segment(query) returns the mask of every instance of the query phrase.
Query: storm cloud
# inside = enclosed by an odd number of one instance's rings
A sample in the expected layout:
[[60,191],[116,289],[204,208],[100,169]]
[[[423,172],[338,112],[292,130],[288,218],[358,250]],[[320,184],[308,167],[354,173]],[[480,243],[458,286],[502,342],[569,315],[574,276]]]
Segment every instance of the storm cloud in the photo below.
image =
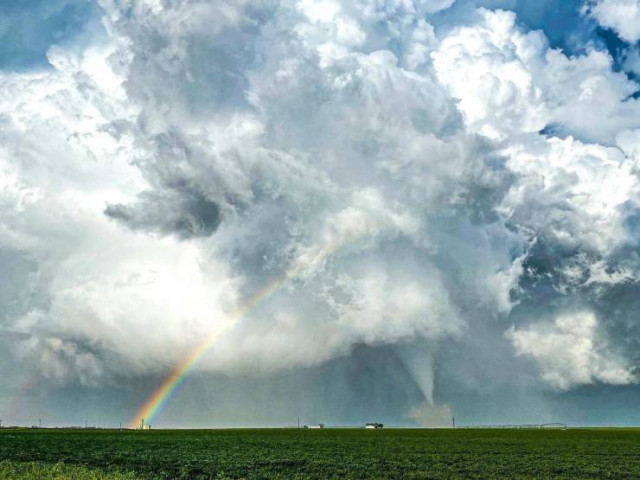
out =
[[[443,425],[457,412],[477,421],[493,421],[501,409],[509,422],[562,419],[554,406],[579,388],[636,388],[640,265],[637,240],[640,199],[640,107],[637,82],[594,34],[609,28],[625,46],[628,65],[638,36],[624,11],[638,11],[637,1],[576,3],[570,22],[575,35],[560,44],[555,24],[547,30],[527,25],[532,13],[515,2],[280,0],[205,2],[194,0],[101,0],[91,7],[85,25],[46,47],[46,68],[3,62],[0,79],[0,344],[7,381],[0,389],[7,399],[22,392],[20,377],[39,378],[40,389],[90,396],[99,389],[132,400],[116,403],[119,415],[132,414],[152,386],[214,332],[220,332],[179,398],[194,415],[169,408],[163,420],[168,424],[194,424],[195,393],[219,399],[220,424],[272,424],[293,408],[342,422],[366,421],[366,403],[381,421]],[[264,403],[253,417],[238,421],[238,411],[254,403]],[[264,389],[261,400],[244,394],[254,385]],[[270,294],[257,304],[252,299],[271,284]],[[207,381],[224,386],[224,391],[207,389]],[[30,413],[43,403],[33,394]]]

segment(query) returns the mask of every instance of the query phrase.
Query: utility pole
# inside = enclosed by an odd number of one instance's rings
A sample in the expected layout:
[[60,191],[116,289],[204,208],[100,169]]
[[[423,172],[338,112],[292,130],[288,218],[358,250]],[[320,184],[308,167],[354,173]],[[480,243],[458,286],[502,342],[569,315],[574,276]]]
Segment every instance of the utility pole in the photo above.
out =
[[42,421],[43,420],[39,419],[39,428],[42,428]]
[[455,417],[452,417],[452,424],[454,429],[456,428],[455,425]]
[[297,427],[299,430],[300,426],[300,419],[298,416],[297,423]]

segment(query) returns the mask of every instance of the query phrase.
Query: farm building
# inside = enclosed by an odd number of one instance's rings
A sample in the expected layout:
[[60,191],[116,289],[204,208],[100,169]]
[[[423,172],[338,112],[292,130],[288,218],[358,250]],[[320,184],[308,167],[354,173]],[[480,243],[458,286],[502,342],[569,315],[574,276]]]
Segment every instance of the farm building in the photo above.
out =
[[381,423],[367,423],[365,426],[366,429],[379,429],[383,428],[383,424]]

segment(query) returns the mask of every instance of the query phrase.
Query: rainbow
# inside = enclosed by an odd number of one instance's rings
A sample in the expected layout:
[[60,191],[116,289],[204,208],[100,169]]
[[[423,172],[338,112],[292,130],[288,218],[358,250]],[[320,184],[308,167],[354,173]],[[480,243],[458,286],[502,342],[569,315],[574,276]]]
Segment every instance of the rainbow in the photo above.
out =
[[129,428],[136,428],[140,426],[142,421],[150,423],[171,398],[185,380],[190,372],[198,363],[209,349],[214,345],[221,335],[233,327],[237,322],[256,308],[269,297],[279,290],[288,280],[298,277],[303,271],[311,269],[322,261],[329,255],[346,242],[344,238],[342,242],[334,242],[305,262],[298,262],[296,266],[273,279],[249,298],[231,313],[230,319],[225,326],[213,332],[200,344],[194,349],[192,353],[173,369],[163,382],[147,400],[130,421]]

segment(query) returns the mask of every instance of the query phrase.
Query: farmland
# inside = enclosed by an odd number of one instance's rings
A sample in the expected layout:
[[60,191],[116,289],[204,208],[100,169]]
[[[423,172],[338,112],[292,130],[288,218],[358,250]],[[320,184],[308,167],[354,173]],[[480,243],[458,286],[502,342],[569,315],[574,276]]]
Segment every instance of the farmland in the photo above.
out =
[[99,479],[148,478],[399,478],[637,478],[640,474],[640,429],[507,430],[474,429],[444,430],[387,429],[371,431],[356,429],[299,430],[293,429],[221,430],[153,430],[149,431],[24,429],[20,430],[0,430],[0,478],[94,478]]

